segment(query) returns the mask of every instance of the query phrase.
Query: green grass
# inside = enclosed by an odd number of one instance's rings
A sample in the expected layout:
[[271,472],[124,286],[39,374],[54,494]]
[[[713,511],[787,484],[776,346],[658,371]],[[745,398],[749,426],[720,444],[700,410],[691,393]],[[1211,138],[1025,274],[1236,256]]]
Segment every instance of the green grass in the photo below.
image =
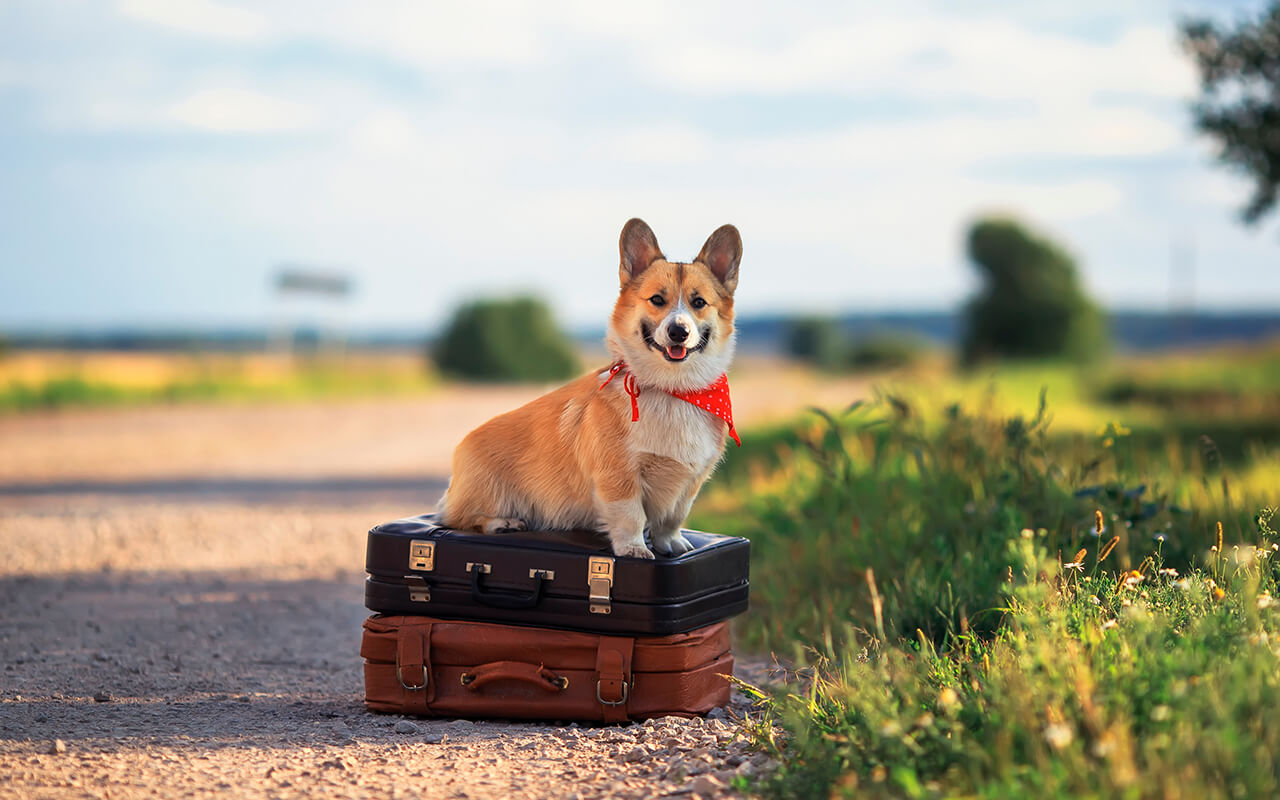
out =
[[1280,660],[1277,655],[1276,567],[1268,533],[1249,558],[1179,577],[1163,572],[1158,559],[1127,583],[1101,564],[1081,574],[1068,570],[1044,546],[1042,533],[1010,543],[1007,556],[1014,573],[1004,586],[1000,630],[992,637],[958,636],[941,649],[925,637],[895,641],[869,636],[859,649],[836,662],[818,662],[795,693],[764,698],[785,736],[762,723],[753,731],[762,747],[781,755],[782,768],[765,790],[785,797],[1274,797],[1280,785],[1280,726],[1273,717],[1280,698]]
[[[816,414],[792,425],[748,433],[699,508],[693,524],[752,538],[752,612],[738,623],[741,647],[772,652],[801,671],[787,693],[764,696],[769,718],[747,731],[785,766],[762,790],[781,797],[871,796],[876,797],[1255,797],[1280,795],[1280,674],[1273,523],[1268,511],[1280,492],[1279,416],[1245,418],[1192,402],[1152,410],[1146,402],[1106,400],[1107,375],[1079,377],[1066,368],[1022,365],[986,375],[897,386],[843,414]],[[1030,391],[1037,379],[1061,400],[1063,413]]]

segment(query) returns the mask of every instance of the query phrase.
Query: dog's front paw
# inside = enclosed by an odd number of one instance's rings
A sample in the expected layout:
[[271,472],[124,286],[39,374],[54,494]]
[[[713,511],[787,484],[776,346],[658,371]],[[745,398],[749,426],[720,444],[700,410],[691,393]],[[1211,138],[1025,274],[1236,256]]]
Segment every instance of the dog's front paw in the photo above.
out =
[[655,558],[654,554],[642,543],[638,544],[614,544],[613,548],[615,556],[645,559],[651,560]]
[[670,535],[664,536],[654,536],[654,550],[666,556],[678,556],[692,551],[695,547],[678,531]]
[[517,532],[527,530],[528,527],[526,521],[516,518],[490,518],[483,523],[483,532],[489,534],[496,534]]

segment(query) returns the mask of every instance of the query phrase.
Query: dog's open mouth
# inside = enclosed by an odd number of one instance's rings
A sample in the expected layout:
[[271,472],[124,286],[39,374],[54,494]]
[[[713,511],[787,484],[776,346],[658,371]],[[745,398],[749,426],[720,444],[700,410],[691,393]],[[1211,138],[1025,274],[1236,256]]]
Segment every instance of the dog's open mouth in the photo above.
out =
[[647,324],[641,323],[641,334],[647,345],[660,353],[669,362],[678,363],[684,361],[692,354],[704,350],[709,341],[711,332],[708,326],[701,329],[701,340],[697,346],[690,348],[680,345],[674,345],[663,346],[658,344],[653,337],[653,329]]

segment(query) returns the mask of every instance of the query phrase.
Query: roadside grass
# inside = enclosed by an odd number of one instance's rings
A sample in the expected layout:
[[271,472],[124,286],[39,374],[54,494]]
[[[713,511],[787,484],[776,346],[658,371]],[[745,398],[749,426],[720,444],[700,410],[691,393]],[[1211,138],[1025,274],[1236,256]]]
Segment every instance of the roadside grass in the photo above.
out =
[[299,401],[327,398],[416,393],[430,390],[439,383],[418,355],[353,353],[345,356],[288,357],[265,354],[40,353],[12,356],[0,364],[0,413],[88,406],[112,406],[198,402]]
[[[1142,570],[1118,574],[1093,557],[1084,574],[1068,569],[1043,545],[1044,534],[1031,532],[1008,545],[1013,577],[1005,582],[999,632],[989,637],[960,635],[941,648],[923,636],[894,641],[874,630],[838,659],[819,661],[802,676],[805,686],[791,695],[764,696],[771,718],[751,729],[759,745],[779,757],[782,768],[760,789],[782,797],[1274,797],[1280,788],[1280,727],[1273,714],[1280,697],[1280,644],[1276,640],[1276,570],[1269,531],[1256,542],[1182,578],[1153,557]],[[787,734],[776,737],[772,723],[781,723]]]
[[[1198,404],[1169,406],[1139,423],[1145,403],[1099,405],[1096,383],[1077,383],[1064,416],[1039,396],[1027,407],[1029,384],[1062,368],[1022,366],[1005,373],[935,385],[898,385],[842,414],[820,412],[792,425],[750,432],[699,505],[692,525],[747,535],[753,540],[752,612],[738,624],[739,643],[801,667],[790,693],[763,696],[769,716],[747,732],[784,765],[761,790],[780,797],[1026,797],[1255,797],[1280,795],[1280,723],[1273,715],[1280,693],[1275,519],[1270,511],[1280,487],[1279,416],[1246,420]],[[1002,398],[1006,382],[1017,399]]]

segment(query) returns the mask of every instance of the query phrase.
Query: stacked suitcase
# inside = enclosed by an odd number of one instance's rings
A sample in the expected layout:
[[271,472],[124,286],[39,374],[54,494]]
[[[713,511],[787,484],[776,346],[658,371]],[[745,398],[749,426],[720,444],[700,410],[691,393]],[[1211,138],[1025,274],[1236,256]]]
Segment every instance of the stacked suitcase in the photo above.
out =
[[376,613],[365,622],[361,654],[365,661],[366,704],[372,710],[433,716],[524,718],[615,722],[661,716],[703,714],[728,702],[733,662],[727,619],[747,609],[749,545],[746,539],[683,531],[695,549],[681,556],[649,560],[613,556],[605,537],[589,532],[531,532],[485,535],[439,527],[428,514],[375,526],[367,537],[365,605]]

